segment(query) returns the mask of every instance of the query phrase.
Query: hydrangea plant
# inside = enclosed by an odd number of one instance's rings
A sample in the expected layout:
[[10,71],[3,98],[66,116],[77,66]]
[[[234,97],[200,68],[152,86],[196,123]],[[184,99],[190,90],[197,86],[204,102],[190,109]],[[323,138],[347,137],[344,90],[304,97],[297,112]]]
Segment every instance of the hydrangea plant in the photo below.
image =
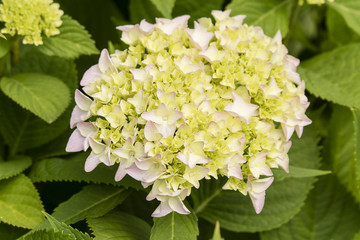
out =
[[230,11],[212,11],[215,22],[208,18],[201,18],[194,22],[194,28],[188,28],[188,14],[173,19],[157,18],[155,25],[142,20],[140,24],[120,26],[116,29],[122,31],[122,41],[130,46],[124,51],[116,50],[111,55],[105,48],[101,53],[99,62],[86,71],[81,81],[82,91],[77,90],[75,94],[76,105],[71,115],[71,128],[76,128],[69,140],[66,150],[70,152],[85,151],[90,148],[91,152],[85,163],[85,171],[91,172],[100,162],[108,166],[119,164],[114,180],[121,181],[126,174],[141,182],[144,187],[152,186],[146,200],[157,199],[161,203],[151,216],[160,217],[173,211],[183,214],[191,213],[182,201],[191,194],[192,189],[201,187],[199,180],[222,177],[228,178],[223,188],[238,191],[245,195],[249,194],[256,212],[260,213],[264,205],[265,191],[274,180],[271,168],[280,168],[289,173],[289,161],[288,152],[291,146],[290,138],[295,130],[300,138],[304,127],[312,122],[304,113],[310,104],[304,94],[305,84],[296,71],[299,60],[287,54],[289,50],[283,45],[280,31],[272,38],[265,35],[261,28],[243,24],[244,15],[230,17]]

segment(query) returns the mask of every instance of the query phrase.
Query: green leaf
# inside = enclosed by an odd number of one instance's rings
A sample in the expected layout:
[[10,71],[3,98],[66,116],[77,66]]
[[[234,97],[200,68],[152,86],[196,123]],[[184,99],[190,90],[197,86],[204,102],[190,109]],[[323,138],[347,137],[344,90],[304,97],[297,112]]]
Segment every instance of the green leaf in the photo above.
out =
[[68,224],[72,224],[82,220],[89,217],[94,218],[104,215],[126,199],[126,198],[131,192],[122,188],[110,186],[98,185],[89,185],[84,187],[81,191],[75,194],[68,200],[62,203],[56,208],[54,210],[52,216],[59,220]]
[[173,10],[173,17],[187,14],[191,16],[189,20],[189,25],[192,26],[193,22],[194,21],[202,17],[211,17],[211,11],[214,10],[221,9],[222,7],[223,1],[221,0],[199,0],[195,1],[191,0],[177,0],[175,4],[175,6]]
[[30,180],[22,174],[15,177],[5,180],[0,181],[0,219],[4,222],[16,226],[24,228],[33,228],[40,223],[43,219],[42,213],[40,212],[44,210],[40,199],[37,191]]
[[150,0],[156,7],[163,16],[167,18],[171,18],[171,13],[174,7],[175,3],[176,0]]
[[38,230],[40,231],[35,231],[30,234],[29,234],[19,239],[22,240],[63,240],[72,240],[76,239],[72,236],[74,235],[66,234],[65,234],[62,232],[56,232],[53,230]]
[[118,165],[110,167],[100,164],[96,169],[89,173],[85,172],[84,169],[85,160],[87,157],[88,153],[82,153],[74,155],[69,159],[54,158],[46,159],[40,161],[35,163],[32,167],[29,176],[33,182],[60,181],[81,181],[97,183],[113,184],[111,185],[130,187],[137,189],[143,189],[140,183],[128,176],[127,176],[119,182],[115,182],[114,177],[117,170]]
[[265,34],[270,36],[274,36],[279,29],[283,37],[287,34],[289,25],[289,19],[287,15],[287,8],[291,1],[289,0],[254,0],[250,1],[246,0],[233,0],[226,8],[232,10],[231,15],[245,15],[248,17],[243,21],[249,25],[259,26],[263,28]]
[[64,58],[76,58],[82,55],[87,55],[98,54],[99,52],[95,46],[95,42],[91,38],[90,34],[86,31],[84,27],[67,15],[64,15],[62,18],[63,23],[59,29],[60,30],[60,34],[52,37],[43,39],[44,44],[37,47],[41,52],[50,56],[58,56]]
[[[69,105],[65,112],[54,122],[51,125],[45,122],[28,111],[25,110],[8,98],[4,94],[0,93],[0,131],[13,153],[40,146],[50,141],[58,136],[67,129],[69,128],[69,120],[73,105]],[[12,70],[12,74],[24,72],[35,72],[55,76],[66,84],[71,89],[72,97],[78,85],[76,66],[72,61],[55,57],[51,57],[40,53],[34,48],[23,47],[21,50],[21,56],[19,61]],[[73,99],[71,104],[74,104]]]
[[85,234],[77,230],[66,224],[59,221],[50,215],[45,212],[43,212],[50,224],[51,224],[52,228],[55,232],[59,232],[63,234],[64,235],[68,235],[72,236],[72,239],[79,240],[91,240],[90,236],[86,233]]
[[17,175],[26,169],[30,166],[32,162],[30,158],[25,156],[15,156],[15,157],[5,162],[0,162],[0,180],[7,179],[16,175]]
[[261,233],[261,240],[278,240],[282,239],[293,240],[326,240],[330,239],[335,240],[352,239],[355,234],[360,228],[360,210],[352,198],[339,183],[337,179],[333,176],[325,176],[327,177],[322,177],[316,185],[316,188],[311,191],[307,200],[300,213],[297,215],[289,222],[277,229],[267,232]]
[[172,212],[165,216],[160,218],[154,218],[154,224],[151,230],[150,240],[192,240],[192,239],[196,240],[199,233],[197,222],[197,217],[193,211],[190,214],[186,215],[179,214],[175,212]]
[[26,229],[18,228],[7,224],[1,223],[0,224],[0,239],[9,240],[13,240],[17,239],[22,235],[26,233],[27,231]]
[[0,39],[0,58],[4,57],[9,51],[10,49],[10,45],[8,40],[1,38]]
[[334,109],[329,128],[329,135],[327,139],[327,143],[324,150],[326,156],[332,163],[332,167],[339,180],[353,195],[360,204],[360,175],[359,171],[360,167],[360,159],[359,155],[360,151],[360,115],[359,110],[354,110],[351,112],[348,108],[337,106]]
[[290,165],[289,168],[289,173],[284,172],[282,169],[274,169],[272,170],[275,176],[275,177],[278,181],[287,178],[303,178],[320,176],[324,175],[331,174],[331,171],[315,169],[311,169],[293,166]]
[[359,34],[360,34],[360,2],[356,0],[337,0],[335,1],[326,3],[329,5],[329,6],[343,16],[348,26],[352,29]]
[[352,107],[360,107],[360,97],[356,97],[360,95],[360,83],[359,79],[360,75],[360,56],[358,53],[360,50],[360,44],[352,44],[337,48],[332,51],[321,54],[307,61],[303,62],[298,70],[306,83],[306,88],[314,95],[341,105]]
[[348,44],[352,42],[359,42],[360,40],[360,36],[347,26],[345,21],[343,17],[336,11],[331,8],[327,8],[326,19],[326,23],[328,31],[329,37],[330,39],[338,45],[344,45]]
[[214,233],[212,239],[210,240],[225,240],[221,237],[220,228],[220,224],[218,220],[215,225]]
[[150,226],[146,222],[139,218],[119,211],[113,211],[103,216],[98,218],[92,218],[88,219],[88,223],[95,236],[95,240],[108,240],[119,239],[138,240],[149,239],[150,233]]
[[70,95],[68,87],[60,80],[54,77],[47,75],[36,73],[23,73],[8,77],[4,77],[1,81],[1,88],[5,94],[26,109],[27,109],[47,122],[51,123],[54,121],[63,113],[70,102]]
[[[248,196],[244,196],[238,192],[220,190],[223,185],[220,181],[206,181],[200,186],[199,190],[193,190],[191,196],[194,204],[194,208],[198,216],[214,223],[219,220],[223,228],[236,232],[253,232],[269,230],[280,226],[289,220],[298,213],[305,200],[307,195],[310,190],[315,179],[312,176],[307,178],[288,178],[283,181],[275,181],[266,192],[266,198],[264,208],[260,214],[256,214]],[[306,128],[301,139],[292,138],[293,143],[289,153],[290,163],[294,166],[313,169],[317,168],[320,161],[318,157],[319,153],[315,136],[315,130],[311,126]]]

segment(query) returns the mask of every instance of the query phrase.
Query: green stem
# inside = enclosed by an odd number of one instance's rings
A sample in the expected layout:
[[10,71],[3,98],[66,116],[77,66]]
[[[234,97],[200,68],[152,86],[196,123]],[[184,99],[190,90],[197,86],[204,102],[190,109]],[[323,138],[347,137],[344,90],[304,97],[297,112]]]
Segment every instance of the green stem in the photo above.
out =
[[298,13],[299,5],[299,0],[295,0],[291,10],[290,20],[289,25],[289,30],[286,36],[283,41],[284,45],[288,47],[288,45],[292,30],[294,27],[295,21],[297,17]]

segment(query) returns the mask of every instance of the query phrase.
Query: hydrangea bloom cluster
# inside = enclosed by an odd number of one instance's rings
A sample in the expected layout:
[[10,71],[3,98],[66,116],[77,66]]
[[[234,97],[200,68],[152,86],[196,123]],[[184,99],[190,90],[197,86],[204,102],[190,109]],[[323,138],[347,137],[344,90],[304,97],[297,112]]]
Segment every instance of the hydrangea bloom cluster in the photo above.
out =
[[0,21],[5,22],[5,27],[1,29],[1,33],[10,34],[12,37],[16,34],[24,36],[23,41],[24,44],[30,44],[39,45],[43,44],[41,33],[43,33],[48,37],[61,33],[57,28],[62,25],[61,16],[63,15],[63,11],[59,9],[59,3],[53,3],[53,0],[3,0],[0,6]]
[[244,15],[229,17],[230,11],[212,11],[215,20],[215,24],[208,18],[202,18],[194,23],[194,30],[187,27],[188,16],[181,16],[172,20],[159,18],[154,25],[143,20],[140,24],[117,27],[122,31],[122,40],[129,45],[128,49],[109,54],[107,50],[102,51],[98,64],[91,67],[84,75],[80,83],[85,94],[78,90],[75,94],[76,105],[71,116],[71,128],[77,127],[68,141],[67,151],[73,152],[92,149],[85,163],[85,171],[91,171],[100,163],[107,165],[120,164],[114,180],[120,181],[126,174],[139,181],[146,187],[152,186],[147,200],[157,199],[161,203],[152,215],[159,218],[173,211],[183,214],[190,213],[182,201],[190,194],[193,187],[199,188],[199,180],[222,177],[229,178],[223,188],[239,191],[245,195],[249,194],[256,212],[260,212],[264,206],[265,191],[273,181],[271,168],[281,167],[288,173],[288,151],[291,145],[290,138],[295,130],[300,137],[304,126],[312,122],[304,113],[309,104],[304,92],[305,86],[296,70],[299,60],[288,55],[286,47],[282,45],[280,32],[273,38],[265,36],[261,28],[242,24]]

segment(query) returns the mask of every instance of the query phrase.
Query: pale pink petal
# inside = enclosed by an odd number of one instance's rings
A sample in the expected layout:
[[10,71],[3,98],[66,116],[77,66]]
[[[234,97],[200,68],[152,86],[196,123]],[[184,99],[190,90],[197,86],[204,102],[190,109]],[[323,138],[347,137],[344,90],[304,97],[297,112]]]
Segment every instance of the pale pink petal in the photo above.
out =
[[281,44],[282,42],[282,36],[280,30],[278,30],[275,35],[273,39],[274,42],[278,44]]
[[184,214],[185,215],[190,213],[190,212],[186,207],[182,201],[181,201],[179,197],[171,197],[168,199],[168,203],[171,209],[176,212],[180,214]]
[[155,210],[152,214],[151,216],[154,217],[162,217],[168,214],[168,213],[172,212],[172,210],[169,205],[168,202],[161,202],[160,204]]
[[101,52],[101,53],[98,65],[101,72],[104,73],[109,70],[109,68],[113,67],[112,61],[111,61],[109,53],[107,49],[103,49]]
[[145,126],[144,129],[144,133],[146,140],[151,141],[156,141],[161,139],[162,137],[162,136],[159,132],[155,125],[152,121],[148,121]]
[[90,172],[94,170],[101,161],[99,159],[98,155],[97,155],[92,152],[91,152],[87,159],[86,160],[84,168],[86,172]]
[[96,64],[89,68],[84,74],[80,82],[81,87],[82,86],[85,86],[90,84],[94,82],[99,79],[101,79],[102,74],[101,72],[98,64]]
[[142,20],[140,23],[140,30],[146,33],[151,33],[153,30],[155,26],[155,24],[151,24],[146,21],[147,20]]
[[254,208],[256,213],[258,214],[262,211],[265,201],[265,192],[258,193],[250,192],[249,193],[250,197]]
[[92,100],[81,92],[81,91],[77,89],[75,92],[75,101],[77,105],[81,110],[85,111],[89,111],[90,109],[91,103],[92,105]]
[[122,166],[124,165],[120,163],[120,164],[117,171],[115,175],[115,181],[119,181],[123,179],[125,177],[126,173],[125,167]]
[[66,148],[66,152],[78,152],[84,150],[84,144],[85,138],[83,137],[78,129],[75,129],[73,133],[71,135],[67,144]]
[[225,11],[215,10],[214,9],[211,13],[214,17],[216,21],[222,21],[227,18],[228,18],[231,12],[231,10],[229,9]]
[[106,148],[106,145],[95,140],[91,138],[89,139],[89,143],[92,149],[95,154],[100,154],[104,152]]
[[88,113],[82,110],[77,106],[75,106],[72,112],[70,120],[70,128],[74,128],[77,123],[84,121],[88,119],[89,115]]
[[86,137],[90,135],[95,133],[97,130],[97,129],[94,125],[93,123],[89,122],[80,122],[77,124],[77,128],[80,132],[82,136]]
[[208,48],[208,45],[210,41],[214,36],[214,34],[210,32],[207,32],[205,28],[204,28],[197,22],[195,22],[195,29],[188,29],[186,30],[189,36],[191,42],[199,49],[204,51],[205,50]]
[[158,131],[162,136],[162,137],[167,138],[165,137],[171,136],[173,135],[176,129],[176,127],[173,123],[173,125],[163,124],[155,124],[156,127]]
[[287,142],[291,137],[295,129],[295,127],[286,125],[287,124],[282,123],[281,125],[284,135],[286,139]]

